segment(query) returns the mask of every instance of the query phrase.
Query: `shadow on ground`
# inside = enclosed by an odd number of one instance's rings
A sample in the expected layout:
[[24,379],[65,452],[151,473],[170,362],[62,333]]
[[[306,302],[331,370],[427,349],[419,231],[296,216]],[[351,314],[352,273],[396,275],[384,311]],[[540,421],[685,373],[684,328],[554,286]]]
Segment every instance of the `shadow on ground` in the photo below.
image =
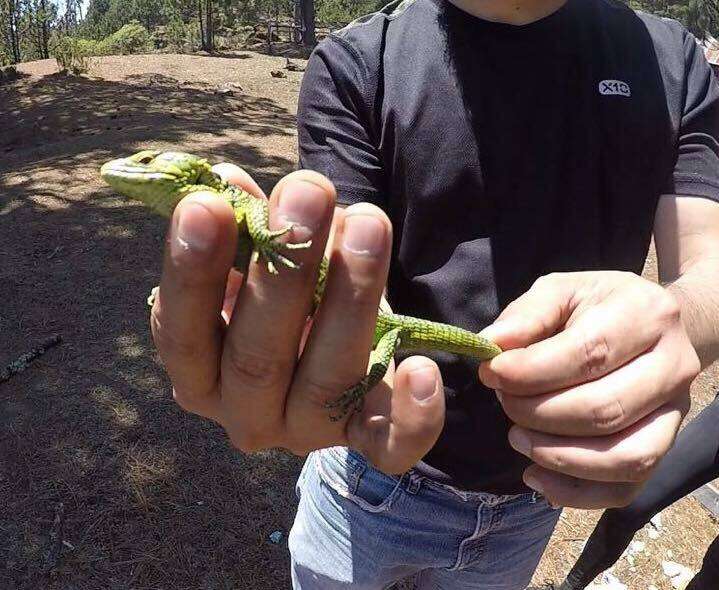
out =
[[246,59],[250,59],[254,56],[250,53],[243,53],[238,51],[228,50],[218,50],[211,53],[207,53],[202,51],[195,52],[194,55],[201,55],[209,57],[217,58],[232,59],[238,59],[242,60]]
[[[246,458],[230,449],[220,428],[182,413],[172,402],[168,383],[155,358],[148,332],[146,293],[157,282],[165,222],[101,187],[96,171],[103,160],[149,145],[180,148],[242,163],[260,182],[268,185],[293,168],[291,161],[264,153],[251,145],[253,138],[291,135],[295,117],[270,99],[238,95],[218,95],[210,88],[187,87],[165,76],[119,82],[54,75],[18,80],[0,87],[0,289],[0,367],[5,365],[56,332],[65,340],[11,380],[0,385],[0,577],[2,588],[123,589],[259,589],[288,587],[286,535],[292,519],[293,487],[299,461],[278,453]],[[266,538],[276,529],[284,532],[282,543],[273,546]]]

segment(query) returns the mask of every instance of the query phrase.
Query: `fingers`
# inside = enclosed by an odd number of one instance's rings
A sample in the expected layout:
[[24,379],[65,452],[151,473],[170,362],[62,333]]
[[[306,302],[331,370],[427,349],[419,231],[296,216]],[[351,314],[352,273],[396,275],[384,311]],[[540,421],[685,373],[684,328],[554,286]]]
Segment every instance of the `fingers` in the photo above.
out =
[[509,441],[513,448],[546,469],[569,476],[601,482],[641,482],[647,479],[660,459],[671,446],[686,409],[683,404],[667,404],[622,432],[611,436],[586,438],[561,437],[513,426],[509,434]]
[[368,458],[373,465],[385,473],[394,474],[404,473],[422,459],[436,442],[444,425],[445,405],[441,376],[437,365],[427,358],[416,356],[407,359],[401,363],[394,376],[394,391],[384,382],[369,394],[363,410],[350,419],[347,430],[349,446],[358,450]]
[[[615,290],[604,289],[601,285],[594,297],[584,295],[572,296],[573,302],[567,303],[567,308],[572,310],[567,319],[566,328],[552,336],[503,353],[481,367],[479,376],[487,386],[520,395],[532,395],[554,391],[601,377],[652,347],[669,326],[680,323],[678,306],[671,296],[660,287],[635,278]],[[532,297],[526,296],[514,312],[504,319],[497,331],[522,333],[524,324],[550,326],[544,330],[545,334],[563,327],[553,323],[557,316],[546,315],[541,305],[535,305]],[[540,301],[553,282],[568,293],[569,289],[560,284],[577,280],[570,275],[562,275],[558,278],[545,281],[546,288],[537,289]]]
[[551,505],[555,507],[579,508],[588,510],[621,507],[629,505],[642,489],[642,483],[603,483],[579,479],[547,470],[539,466],[533,465],[526,469],[524,476],[525,483],[543,494]]
[[[265,198],[265,193],[248,173],[243,169],[235,164],[224,162],[213,166],[212,170],[217,174],[225,181],[246,191],[258,197]],[[226,324],[229,324],[243,280],[243,274],[232,268],[228,276],[226,291],[222,308],[222,316]]]
[[265,193],[248,173],[240,167],[230,163],[220,163],[213,166],[212,170],[222,178],[226,182],[233,185],[238,186],[244,190],[258,197],[265,197]]
[[225,324],[229,324],[243,281],[243,274],[235,269],[234,268],[229,271],[226,288],[223,301],[221,314]]
[[578,287],[578,281],[565,280],[566,276],[576,276],[576,273],[567,275],[549,275],[539,278],[528,291],[508,305],[499,316],[496,322],[482,330],[480,334],[499,345],[505,351],[526,346],[550,337],[559,331],[569,318],[573,310],[572,302]]
[[[391,371],[386,382],[369,393],[363,411],[334,424],[324,404],[364,378],[374,335],[377,310],[387,276],[392,239],[389,219],[377,208],[362,204],[340,213],[332,250],[332,264],[322,305],[310,325],[307,320],[320,261],[331,223],[335,193],[332,184],[320,175],[302,170],[283,179],[273,191],[270,206],[271,230],[294,224],[288,238],[292,242],[312,241],[312,248],[291,252],[300,269],[270,277],[264,265],[251,265],[244,277],[230,270],[236,251],[236,223],[231,209],[213,194],[195,194],[179,207],[168,249],[165,272],[153,317],[156,337],[176,389],[178,401],[186,408],[213,418],[224,426],[235,446],[246,451],[281,445],[299,453],[328,445],[352,443],[381,468],[391,473],[402,473],[418,462],[437,440],[444,421],[444,395],[438,368],[431,361],[417,357],[401,364],[394,391]],[[243,170],[225,163],[213,169],[226,180],[262,198],[262,191]],[[311,325],[306,343],[302,336]],[[303,358],[298,366],[298,350]]]
[[532,459],[535,463],[525,470],[524,481],[531,488],[543,494],[552,505],[589,509],[619,507],[629,504],[652,474],[655,467],[673,443],[680,424],[689,407],[689,397],[687,393],[680,398],[666,405],[625,431],[609,437],[579,438],[557,437],[523,429],[516,426],[510,430],[510,443],[514,448]]
[[335,194],[333,185],[321,175],[307,171],[300,171],[288,175],[276,186],[271,199],[271,229],[279,229],[292,222],[296,227],[290,232],[289,242],[312,240],[312,247],[304,250],[293,250],[291,258],[301,266],[297,269],[285,269],[277,275],[270,275],[264,264],[252,264],[248,270],[246,280],[238,296],[226,337],[222,362],[222,388],[224,419],[223,423],[234,444],[242,450],[278,446],[278,439],[285,430],[284,423],[286,397],[294,372],[301,335],[309,312],[318,269],[332,217]]
[[344,436],[344,421],[330,422],[325,403],[337,399],[343,391],[359,382],[366,374],[369,351],[372,347],[377,311],[388,273],[391,244],[391,225],[385,214],[377,207],[367,204],[358,204],[337,212],[330,268],[321,305],[317,313],[290,391],[287,407],[288,430],[306,438],[312,432],[312,445],[326,446]]
[[572,387],[563,391],[533,396],[518,396],[502,393],[500,397],[504,411],[516,424],[528,429],[539,430],[549,434],[572,436],[596,436],[614,434],[633,424],[659,407],[678,397],[679,392],[686,392],[694,375],[691,363],[686,363],[673,344],[673,338],[665,338],[651,350],[600,379]]
[[220,315],[227,275],[234,258],[237,236],[236,223],[231,208],[213,193],[195,193],[182,201],[174,212],[167,241],[160,290],[152,311],[151,323],[154,340],[174,386],[175,398],[184,409],[209,417],[215,417],[216,410],[222,330]]
[[672,443],[687,407],[689,385],[699,370],[698,360],[681,321],[679,305],[665,289],[629,273],[592,272],[551,275],[538,281],[530,290],[508,307],[497,322],[482,332],[506,350],[480,368],[480,380],[495,389],[506,413],[515,424],[509,432],[510,445],[535,463],[525,473],[525,483],[546,495],[554,504],[590,508],[622,505],[630,500]]

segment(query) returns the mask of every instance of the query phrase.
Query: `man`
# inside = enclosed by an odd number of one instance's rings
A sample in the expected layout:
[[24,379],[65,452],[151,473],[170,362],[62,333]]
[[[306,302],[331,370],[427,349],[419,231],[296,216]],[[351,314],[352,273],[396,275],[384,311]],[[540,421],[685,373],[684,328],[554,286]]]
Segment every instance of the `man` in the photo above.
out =
[[[408,574],[418,574],[420,588],[525,588],[563,506],[595,508],[628,504],[671,445],[688,406],[688,387],[698,371],[719,356],[719,90],[694,39],[675,22],[642,15],[609,0],[404,0],[355,23],[323,42],[311,57],[303,83],[298,114],[301,167],[308,168],[283,178],[271,195],[272,225],[296,224],[291,240],[313,239],[312,249],[297,252],[303,268],[271,277],[257,264],[242,279],[230,272],[236,233],[230,208],[201,193],[184,200],[173,218],[159,297],[152,312],[154,337],[174,385],[175,398],[185,409],[218,421],[242,451],[280,446],[309,457],[299,481],[300,509],[289,540],[295,588],[383,588]],[[369,396],[363,410],[340,422],[329,422],[325,406],[365,372],[377,305],[385,288],[393,310],[483,331],[506,351],[481,367],[452,356],[406,358]],[[332,259],[327,292],[310,328],[306,323],[317,266],[326,242]],[[654,233],[662,287],[638,277]],[[261,197],[263,193],[246,173],[226,163],[216,172]],[[349,208],[334,210],[335,199]]]

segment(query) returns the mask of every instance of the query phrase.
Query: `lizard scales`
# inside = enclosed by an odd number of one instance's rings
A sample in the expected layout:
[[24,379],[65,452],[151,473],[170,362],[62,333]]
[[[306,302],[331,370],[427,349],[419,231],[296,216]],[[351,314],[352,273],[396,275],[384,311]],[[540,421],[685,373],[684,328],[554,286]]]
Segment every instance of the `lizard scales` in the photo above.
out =
[[[232,207],[238,224],[239,238],[236,265],[240,270],[246,270],[251,261],[256,262],[263,258],[270,273],[278,274],[278,267],[297,268],[297,264],[285,255],[288,251],[310,247],[310,243],[286,243],[278,239],[291,230],[291,226],[275,231],[269,229],[269,206],[267,202],[223,181],[212,169],[207,160],[191,154],[170,151],[144,150],[129,157],[112,160],[101,166],[101,177],[113,188],[126,196],[141,202],[157,213],[169,218],[181,199],[193,192],[208,191],[227,201]],[[326,404],[332,420],[337,420],[360,408],[364,397],[384,376],[397,350],[426,351],[442,351],[487,360],[502,352],[494,343],[470,331],[447,324],[392,313],[380,308],[377,317],[368,373],[361,381],[341,394],[337,399]],[[314,309],[320,304],[328,270],[328,260],[324,257],[320,265],[314,296]]]

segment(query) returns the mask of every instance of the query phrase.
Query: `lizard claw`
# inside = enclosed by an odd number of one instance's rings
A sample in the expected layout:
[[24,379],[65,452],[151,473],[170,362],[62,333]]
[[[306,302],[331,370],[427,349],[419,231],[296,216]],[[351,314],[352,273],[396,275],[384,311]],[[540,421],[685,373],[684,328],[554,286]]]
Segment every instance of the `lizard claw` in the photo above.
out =
[[267,262],[267,268],[269,273],[274,275],[278,274],[278,267],[285,267],[293,269],[297,269],[301,266],[280,253],[283,250],[289,250],[308,249],[312,244],[311,240],[300,243],[281,243],[276,240],[284,235],[295,226],[291,224],[282,229],[273,231],[267,230],[262,231],[256,236],[253,235],[254,249],[252,256],[252,262],[257,264],[261,255]]
[[281,254],[276,246],[264,245],[254,249],[252,256],[252,262],[257,264],[261,255],[266,261],[268,272],[273,275],[279,274],[278,270],[278,266],[294,269],[298,269],[300,265]]
[[[273,240],[286,234],[298,225],[294,223],[290,223],[285,227],[281,229],[277,230],[268,230],[267,235]],[[312,239],[304,242],[298,243],[285,243],[282,247],[292,250],[293,249],[306,249],[312,246]]]
[[286,249],[295,250],[302,249],[306,249],[310,248],[312,244],[312,240],[308,240],[308,241],[300,243],[288,243],[284,245]]

